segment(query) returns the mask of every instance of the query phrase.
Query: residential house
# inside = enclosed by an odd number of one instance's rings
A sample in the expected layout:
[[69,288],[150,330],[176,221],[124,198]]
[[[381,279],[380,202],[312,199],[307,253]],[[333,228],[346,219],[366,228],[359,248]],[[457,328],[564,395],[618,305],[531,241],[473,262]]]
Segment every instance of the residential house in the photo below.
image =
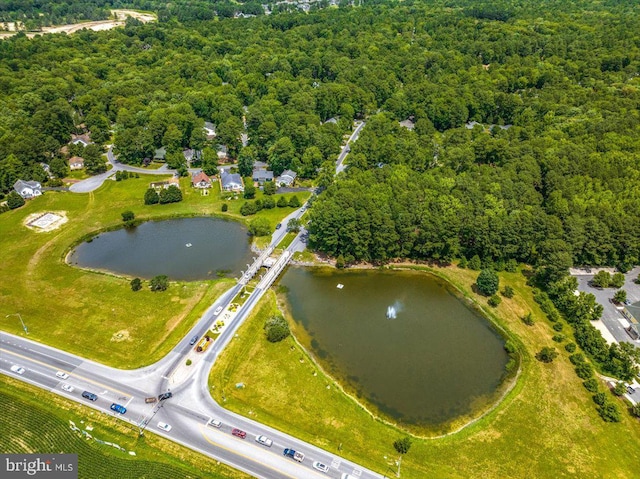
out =
[[41,184],[36,181],[29,181],[17,180],[13,186],[15,191],[21,196],[25,199],[29,199],[42,195]]
[[244,191],[244,187],[241,176],[236,173],[230,173],[226,170],[222,170],[220,175],[221,181],[221,185],[222,191],[233,192],[237,192]]
[[80,144],[85,147],[92,143],[89,132],[84,134],[79,135],[71,134],[72,138],[71,143],[75,145]]
[[294,183],[297,176],[297,173],[291,170],[285,170],[278,178],[277,176],[276,183],[280,186],[291,187]]
[[415,126],[415,124],[412,120],[411,118],[405,120],[400,122],[400,126],[401,126],[411,131],[414,130]]
[[217,155],[220,161],[225,162],[229,159],[228,153],[228,149],[226,145],[219,145],[216,147],[217,153]]
[[188,164],[192,161],[197,160],[196,161],[201,159],[202,151],[200,150],[189,149],[185,149],[184,151],[183,149],[183,154]]
[[155,151],[153,159],[156,161],[165,161],[166,154],[166,150],[163,146]]
[[210,122],[205,122],[204,125],[203,129],[206,135],[207,140],[211,140],[215,138],[216,136],[215,128],[216,128],[214,124]]
[[193,174],[191,182],[193,187],[198,188],[211,188],[212,184],[211,178],[202,171]]
[[154,189],[158,192],[162,190],[163,189],[167,189],[172,185],[178,187],[176,188],[180,188],[180,185],[179,178],[175,177],[173,177],[168,180],[156,182],[152,182],[149,184],[149,188],[153,188]]
[[79,170],[84,168],[84,161],[83,157],[75,156],[69,159],[69,166],[70,170]]
[[255,168],[255,166],[253,171],[252,176],[253,181],[259,183],[257,184],[262,185],[268,181],[273,181],[274,177],[273,172],[268,170],[263,167]]
[[43,162],[41,162],[40,165],[43,169],[46,174],[47,174],[48,178],[52,179],[56,176],[52,174],[50,169],[50,165],[47,164]]

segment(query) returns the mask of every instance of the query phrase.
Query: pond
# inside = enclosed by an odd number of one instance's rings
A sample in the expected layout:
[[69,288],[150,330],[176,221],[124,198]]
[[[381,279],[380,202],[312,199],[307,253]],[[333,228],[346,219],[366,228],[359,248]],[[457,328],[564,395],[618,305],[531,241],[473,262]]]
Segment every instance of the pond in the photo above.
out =
[[291,267],[282,279],[291,313],[295,321],[296,336],[330,374],[369,406],[398,423],[429,427],[440,427],[461,416],[468,415],[494,401],[496,391],[501,384],[509,358],[504,349],[504,342],[485,319],[456,295],[447,283],[426,273],[375,270],[341,271],[331,269]]
[[101,234],[89,242],[81,243],[67,258],[68,263],[79,267],[102,270],[147,279],[163,274],[174,280],[199,280],[216,278],[216,272],[227,272],[237,276],[252,260],[249,238],[245,227],[237,222],[213,218],[198,217],[156,221],[150,221],[130,229],[121,229]]

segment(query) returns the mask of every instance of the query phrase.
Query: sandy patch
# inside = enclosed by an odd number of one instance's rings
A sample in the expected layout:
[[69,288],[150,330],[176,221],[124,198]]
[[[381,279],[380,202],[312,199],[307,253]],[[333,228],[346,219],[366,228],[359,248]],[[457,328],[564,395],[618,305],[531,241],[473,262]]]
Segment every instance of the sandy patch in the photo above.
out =
[[118,342],[129,341],[130,339],[130,333],[126,330],[121,330],[115,333],[114,333],[111,339],[111,342]]
[[23,222],[24,226],[37,232],[46,232],[56,230],[69,220],[68,219],[65,211],[55,211],[53,212],[42,212],[29,215]]

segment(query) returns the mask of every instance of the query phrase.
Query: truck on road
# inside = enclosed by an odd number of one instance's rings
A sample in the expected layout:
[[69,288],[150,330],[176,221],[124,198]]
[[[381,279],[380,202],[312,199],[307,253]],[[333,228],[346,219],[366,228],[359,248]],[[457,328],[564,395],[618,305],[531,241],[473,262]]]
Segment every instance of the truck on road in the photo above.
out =
[[304,459],[304,454],[302,453],[289,448],[285,448],[283,453],[284,455],[293,459],[298,462],[302,462]]

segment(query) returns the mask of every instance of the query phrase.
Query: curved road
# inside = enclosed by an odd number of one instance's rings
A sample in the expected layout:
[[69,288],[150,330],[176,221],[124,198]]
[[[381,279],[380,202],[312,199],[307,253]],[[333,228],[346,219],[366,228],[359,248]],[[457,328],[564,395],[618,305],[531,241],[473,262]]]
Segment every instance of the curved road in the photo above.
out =
[[[136,425],[142,432],[145,428],[258,478],[316,478],[329,477],[340,478],[345,472],[359,479],[381,478],[381,475],[284,433],[226,410],[213,400],[208,389],[208,374],[220,352],[235,336],[235,332],[276,276],[277,272],[268,272],[211,347],[199,356],[187,373],[177,374],[188,354],[192,354],[193,345],[188,343],[194,335],[202,337],[217,318],[217,313],[226,307],[241,290],[249,275],[257,272],[262,262],[262,254],[238,283],[214,302],[188,334],[173,349],[169,354],[154,364],[137,370],[118,370],[18,336],[0,332],[0,372],[66,397]],[[148,174],[163,174],[162,169],[149,171],[117,163],[110,148],[107,155],[114,167],[111,171],[76,184],[75,192],[93,191],[107,178],[120,169]],[[284,252],[282,261],[286,261],[294,251],[304,249],[303,229]],[[341,171],[342,163],[348,152],[348,143],[356,139],[364,123],[358,125],[338,159],[337,170]],[[298,463],[282,455],[282,450],[288,447],[305,454],[304,460]],[[143,399],[169,391],[174,395],[165,401],[148,404]],[[274,232],[270,246],[272,250],[286,236],[286,226]],[[274,443],[271,447],[262,446],[253,439],[258,435],[267,435]],[[112,403],[118,403],[128,408],[124,416],[109,410]],[[290,218],[300,218],[307,208],[303,207],[295,211],[282,221],[285,226]],[[316,460],[330,467],[327,473],[319,472],[311,466]],[[83,391],[91,391],[99,397],[94,403],[80,396]],[[230,434],[232,428],[239,428],[248,434],[244,440]],[[173,428],[166,433],[157,427],[159,421],[169,423]],[[213,418],[223,422],[219,428],[206,425]],[[55,375],[58,370],[70,375],[62,381]],[[21,374],[10,369],[17,364],[26,370]],[[62,390],[63,385],[73,386],[73,391]]]

